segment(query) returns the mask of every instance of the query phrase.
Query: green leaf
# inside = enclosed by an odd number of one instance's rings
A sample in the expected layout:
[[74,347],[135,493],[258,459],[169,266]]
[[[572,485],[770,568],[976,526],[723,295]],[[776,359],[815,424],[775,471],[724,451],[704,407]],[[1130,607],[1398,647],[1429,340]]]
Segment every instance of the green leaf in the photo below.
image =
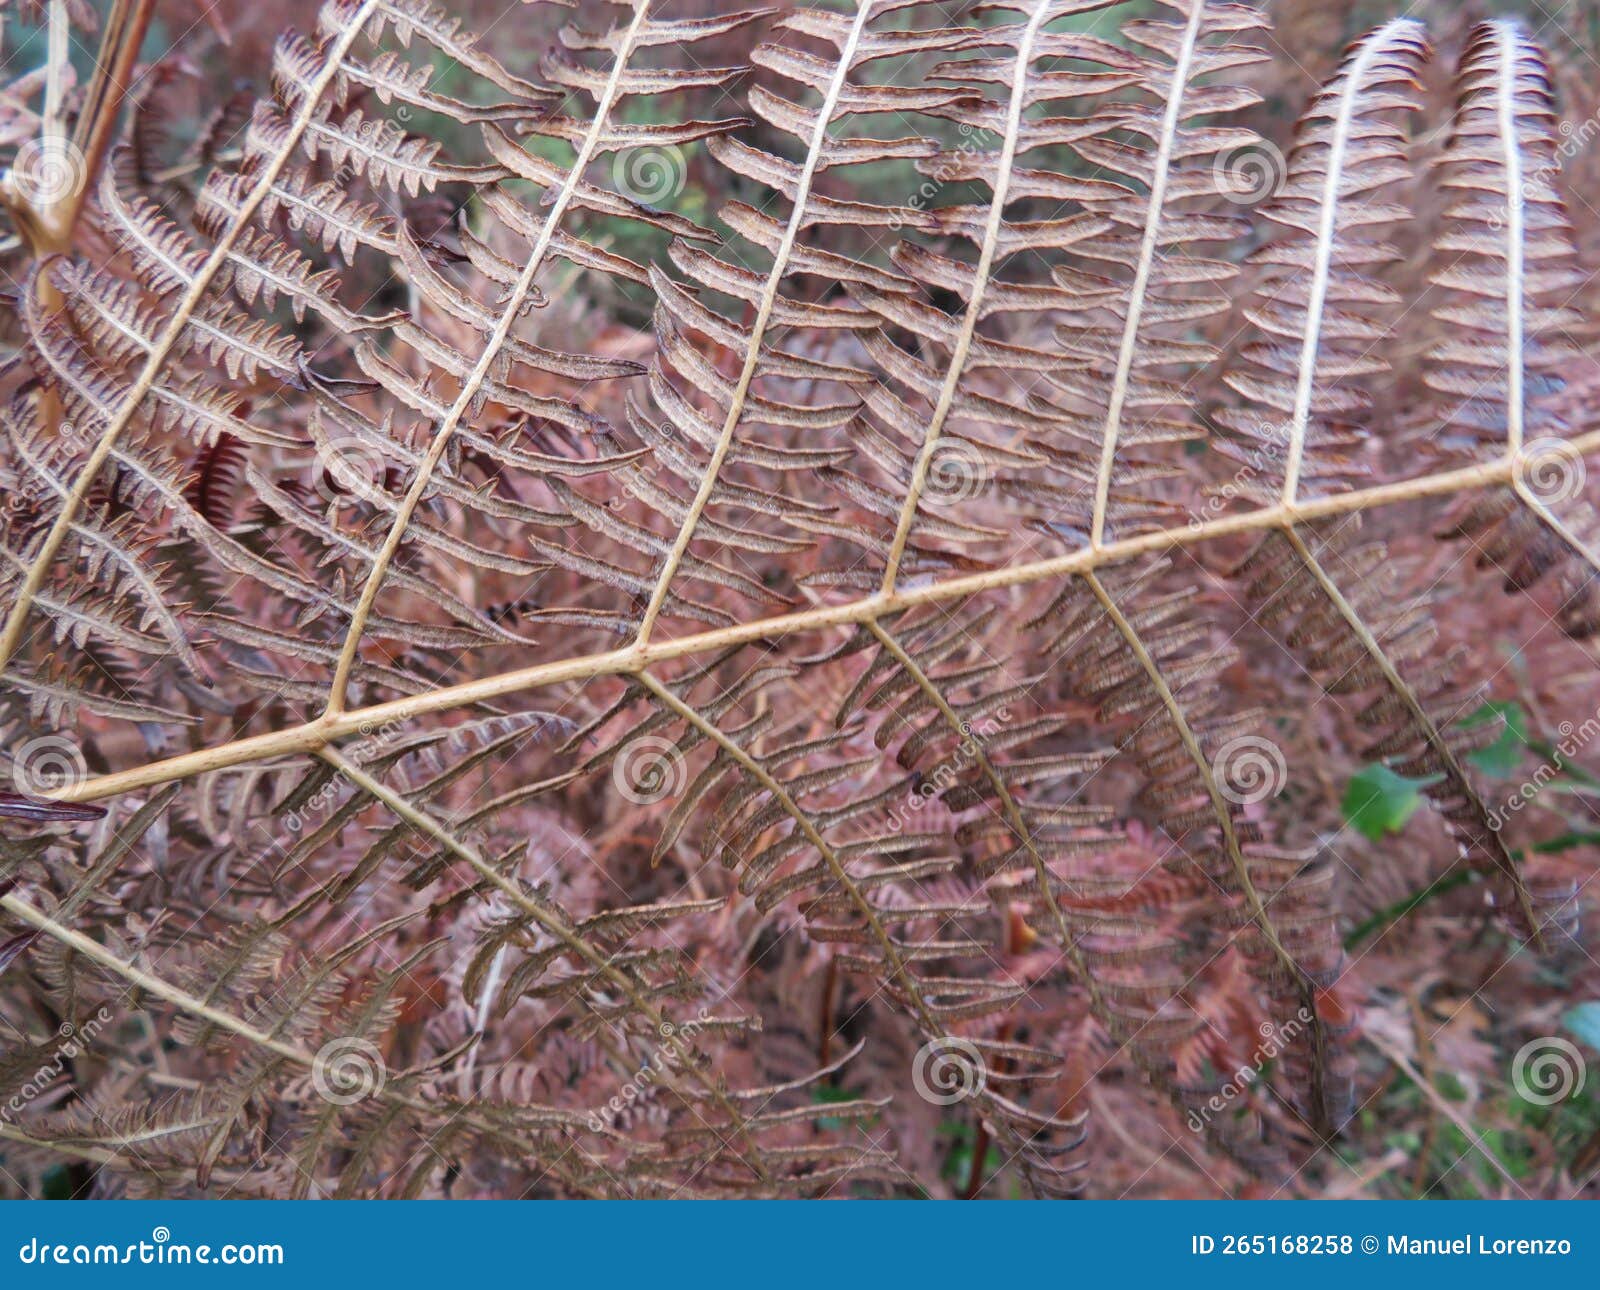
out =
[[1508,778],[1516,771],[1528,746],[1527,720],[1525,711],[1515,702],[1490,702],[1482,705],[1462,722],[1463,728],[1470,728],[1496,722],[1500,724],[1500,732],[1493,742],[1467,755],[1466,760],[1486,774],[1495,778]]
[[1592,1049],[1600,1053],[1600,1001],[1589,1001],[1576,1005],[1562,1016],[1562,1026]]
[[71,1172],[66,1166],[54,1165],[46,1169],[41,1178],[41,1191],[43,1199],[52,1200],[69,1200],[74,1198],[75,1186]]
[[1589,830],[1568,832],[1551,839],[1535,844],[1532,849],[1539,853],[1558,853],[1578,847],[1600,845],[1600,832]]
[[[813,1085],[811,1089],[811,1102],[816,1105],[851,1102],[861,1097],[862,1091],[829,1085]],[[815,1122],[819,1129],[826,1131],[837,1131],[846,1128],[849,1122],[842,1118],[836,1116],[820,1115]]]
[[1364,768],[1350,779],[1341,803],[1346,822],[1371,840],[1380,840],[1386,833],[1400,833],[1421,803],[1421,789],[1434,781],[1430,778],[1413,779],[1399,774],[1382,764],[1374,764]]

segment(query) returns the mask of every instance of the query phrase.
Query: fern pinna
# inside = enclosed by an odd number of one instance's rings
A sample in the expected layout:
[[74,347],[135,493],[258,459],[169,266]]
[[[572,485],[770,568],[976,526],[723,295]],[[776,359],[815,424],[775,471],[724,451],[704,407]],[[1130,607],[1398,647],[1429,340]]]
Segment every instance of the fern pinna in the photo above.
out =
[[[3,100],[12,313],[5,376],[0,655],[10,762],[0,894],[5,1042],[0,1151],[30,1168],[72,1162],[112,1193],[268,1195],[895,1195],[943,1186],[916,1140],[953,1114],[976,1130],[971,1192],[997,1174],[1031,1195],[1092,1189],[1095,1085],[1130,1077],[1197,1129],[1229,1185],[1285,1187],[1346,1128],[1358,1090],[1359,989],[1344,956],[1350,877],[1330,839],[1287,810],[1274,713],[1238,701],[1244,622],[1322,686],[1362,733],[1361,754],[1417,781],[1514,944],[1554,955],[1578,936],[1576,875],[1514,848],[1471,763],[1482,658],[1442,647],[1430,598],[1381,539],[1425,527],[1581,641],[1596,630],[1596,526],[1580,485],[1600,435],[1561,419],[1563,378],[1582,357],[1584,283],[1559,190],[1560,139],[1545,56],[1511,20],[1474,28],[1453,71],[1436,65],[1420,23],[1397,18],[1360,39],[1305,108],[1270,195],[1246,203],[1225,182],[1240,153],[1279,156],[1249,128],[1270,22],[1247,4],[1030,0],[949,8],[910,0],[692,13],[665,0],[516,10],[483,36],[429,0],[329,0],[314,31],[280,38],[264,95],[227,99],[184,141],[167,129],[185,70],[159,63],[126,95],[150,4],[24,6],[14,20],[56,50],[72,28],[101,44],[103,75],[78,88],[55,55]],[[106,1012],[124,1038],[78,1051],[41,1083],[62,1027]],[[1431,250],[1403,251],[1418,187],[1444,195]],[[673,203],[691,173],[721,204]],[[1416,367],[1422,386],[1398,417],[1398,372]]]

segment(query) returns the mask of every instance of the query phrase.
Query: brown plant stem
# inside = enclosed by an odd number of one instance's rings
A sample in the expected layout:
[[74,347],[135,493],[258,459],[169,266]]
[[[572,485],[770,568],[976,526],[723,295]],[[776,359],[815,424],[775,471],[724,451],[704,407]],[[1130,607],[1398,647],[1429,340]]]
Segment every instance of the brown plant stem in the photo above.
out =
[[84,184],[69,197],[62,219],[67,240],[60,249],[65,249],[115,138],[118,118],[132,87],[133,71],[155,10],[155,0],[114,0],[96,60],[96,73],[90,85],[85,105],[76,125],[73,141],[84,159]]
[[[1509,453],[1499,459],[1445,473],[1267,507],[1198,524],[1152,531],[1105,545],[872,596],[596,654],[543,663],[323,717],[294,726],[187,753],[135,768],[90,778],[52,795],[62,801],[90,801],[212,771],[284,755],[310,753],[362,731],[541,687],[607,675],[635,675],[662,661],[829,627],[874,622],[919,605],[940,603],[993,590],[1087,572],[1145,555],[1194,545],[1224,537],[1273,529],[1293,531],[1295,525],[1396,503],[1514,484],[1525,464],[1525,454]],[[21,629],[17,619],[31,592],[13,607],[13,622],[0,640],[0,656],[7,656]],[[1600,429],[1568,440],[1575,453],[1600,452]]]

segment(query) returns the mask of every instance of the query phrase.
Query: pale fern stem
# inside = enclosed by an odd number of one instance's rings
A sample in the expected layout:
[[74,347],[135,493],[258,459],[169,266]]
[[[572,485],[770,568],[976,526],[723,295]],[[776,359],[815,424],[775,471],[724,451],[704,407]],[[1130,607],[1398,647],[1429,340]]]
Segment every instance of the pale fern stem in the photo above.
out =
[[1339,192],[1357,105],[1363,90],[1366,73],[1386,46],[1392,33],[1415,24],[1409,19],[1393,19],[1366,40],[1348,70],[1330,138],[1306,313],[1306,329],[1301,346],[1295,402],[1288,433],[1282,502],[1289,506],[1296,501],[1315,381],[1324,312],[1336,241]]
[[465,1099],[471,1096],[471,1077],[477,1065],[477,1059],[487,1035],[494,997],[499,988],[510,946],[501,945],[495,954],[481,990],[480,996],[473,1016],[472,1033],[474,1041],[462,1060],[459,1082],[461,1098]]
[[565,212],[578,191],[585,172],[607,126],[634,43],[646,19],[651,0],[638,0],[632,21],[618,47],[614,62],[590,127],[576,155],[568,179],[544,219],[542,230],[488,340],[443,420],[396,513],[381,548],[376,555],[352,615],[330,687],[325,715],[333,716],[344,710],[348,685],[360,643],[386,573],[437,466],[463,416],[471,404],[517,320]]
[[320,107],[322,96],[338,77],[340,64],[360,35],[368,19],[379,7],[379,0],[365,0],[351,22],[330,47],[323,68],[306,91],[282,146],[265,166],[237,210],[237,215],[219,237],[151,348],[142,369],[91,452],[21,584],[0,634],[0,669],[8,663],[17,649],[33,600],[100,471],[156,381],[192,316],[238,240],[294,153]]
[[1503,24],[1495,25],[1499,48],[1497,119],[1505,161],[1505,180],[1507,191],[1506,232],[1507,386],[1507,439],[1510,452],[1517,455],[1523,447],[1525,420],[1525,252],[1526,196],[1523,190],[1522,154],[1516,112],[1516,40]]
[[[73,143],[78,148],[86,181],[101,173],[104,158],[115,137],[118,120],[125,99],[132,90],[133,74],[143,42],[154,15],[155,0],[115,0],[97,53],[94,78],[74,130]],[[94,185],[85,181],[64,203],[56,220],[55,236],[64,250]]]
[[[70,192],[46,200],[45,195],[16,182],[15,166],[0,180],[0,202],[6,206],[19,233],[37,262],[65,250],[70,237],[70,225],[63,221],[63,201],[70,207],[74,199]],[[48,165],[49,151],[62,148],[66,140],[64,116],[67,80],[71,72],[71,21],[66,0],[51,0],[48,6],[44,97],[41,105],[39,142],[47,149],[44,160]],[[38,421],[50,427],[60,422],[61,411],[57,391],[47,386],[37,395]],[[38,275],[39,302],[52,314],[61,306],[61,294],[47,275]],[[112,25],[118,20],[117,8],[109,15]]]
[[[1471,784],[1461,763],[1440,729],[1402,677],[1369,627],[1323,567],[1297,530],[1289,525],[1283,533],[1303,566],[1358,640],[1371,660],[1380,670],[1390,691],[1403,705],[1430,748],[1443,764],[1447,775],[1467,793],[1472,794]],[[1541,930],[1527,889],[1495,833],[1488,829],[1491,847],[1498,847],[1507,858],[1501,872],[1512,888],[1522,917],[1536,944],[1541,942]]]
[[[8,1141],[34,1150],[51,1151],[66,1157],[91,1161],[104,1166],[123,1165],[138,1166],[139,1162],[110,1150],[67,1141],[57,1142],[33,1137],[0,1122],[0,1141]],[[185,1127],[208,1128],[215,1124],[215,1120],[207,1120]]]
[[[485,882],[494,887],[528,917],[616,987],[660,1035],[673,1033],[666,1018],[639,990],[635,983],[551,909],[530,898],[523,886],[507,877],[442,823],[335,750],[327,747],[319,754],[343,776],[388,808],[393,814],[441,844],[470,867]],[[718,1109],[729,1116],[730,1128],[744,1136],[756,1154],[745,1162],[766,1183],[772,1180],[743,1120],[725,1092],[698,1065],[690,1063],[696,1078]]]
[[1019,44],[1004,136],[992,185],[992,195],[977,263],[974,268],[972,290],[937,403],[933,410],[886,560],[880,594],[887,596],[894,592],[899,569],[933,458],[958,390],[968,354],[981,315],[983,296],[998,248],[1013,161],[1016,153],[1034,43],[1048,16],[1050,0],[1038,0]]
[[310,1069],[316,1062],[313,1055],[258,1028],[123,959],[91,937],[60,923],[17,895],[0,896],[0,908],[35,929],[48,935],[88,960],[110,970],[144,992],[244,1039],[280,1057]]
[[[405,721],[541,687],[606,675],[631,674],[658,662],[828,627],[862,624],[917,606],[967,598],[986,591],[1079,574],[1152,554],[1187,547],[1234,535],[1260,532],[1429,497],[1445,497],[1509,484],[1522,463],[1506,457],[1449,472],[1260,509],[1189,526],[1153,531],[1102,546],[900,590],[891,596],[874,595],[842,604],[821,606],[649,644],[554,661],[443,687],[415,696],[392,700],[118,772],[93,777],[49,795],[61,801],[91,801],[211,771],[285,755],[312,752],[332,742],[387,723]],[[1568,441],[1580,455],[1600,451],[1600,429]]]
[[[1365,78],[1392,33],[1412,24],[1409,19],[1395,19],[1366,41],[1348,71],[1331,138],[1299,369],[1299,380],[1286,464],[1283,505],[1294,510],[1302,462],[1337,227],[1338,195],[1354,120],[1355,103],[1364,89]],[[1289,514],[1281,528],[1291,550],[1384,677],[1386,686],[1405,708],[1429,749],[1439,758],[1452,782],[1483,810],[1453,749],[1364,620],[1331,578],[1295,526],[1297,515]],[[1537,943],[1541,933],[1526,886],[1497,837],[1490,829],[1490,848],[1499,852],[1496,864],[1510,885],[1522,919]],[[1520,488],[1521,447],[1512,446],[1502,460],[1509,481]],[[1508,288],[1508,309],[1514,300],[1519,318],[1514,333],[1520,346],[1521,256],[1515,261],[1517,284]],[[1512,203],[1520,230],[1520,168],[1508,164],[1507,183],[1515,178],[1518,190]],[[1501,122],[1505,130],[1506,63],[1501,62]],[[1520,349],[1507,362],[1512,369],[1520,365]],[[1520,380],[1516,414],[1520,420]]]
[[1091,972],[1081,950],[1068,925],[1053,886],[1054,878],[1037,847],[1016,800],[999,769],[982,745],[976,733],[966,729],[938,686],[897,639],[875,619],[868,619],[866,626],[936,708],[945,722],[959,738],[971,740],[980,767],[999,798],[1004,816],[1017,839],[1028,852],[1042,900],[1055,925],[1061,946],[1086,989],[1098,1016],[1109,1019],[1109,1012],[1098,982]]
[[1139,344],[1139,332],[1155,262],[1171,167],[1182,115],[1182,106],[1206,8],[1206,0],[1192,0],[1192,9],[1173,74],[1152,174],[1145,225],[1126,315],[1102,433],[1102,447],[1091,526],[1091,546],[1102,545],[1122,415]]
[[66,79],[70,66],[70,25],[66,0],[50,0],[48,15],[47,44],[47,72],[44,101],[42,107],[42,137],[47,143],[58,144],[65,139],[63,115]]
[[1596,573],[1600,575],[1600,553],[1558,517],[1540,497],[1529,488],[1520,465],[1512,476],[1512,485],[1514,490],[1540,521],[1568,545],[1571,550],[1586,561]]
[[640,672],[637,679],[666,707],[718,746],[773,797],[819,854],[840,886],[862,914],[891,971],[901,982],[922,1024],[930,1035],[942,1034],[943,1030],[934,1019],[899,951],[883,926],[874,909],[833,849],[785,787],[757,760],[716,725],[682,700],[649,672]]
[[[1295,982],[1303,1006],[1312,1018],[1314,1053],[1314,1107],[1321,1116],[1326,1098],[1322,1084],[1327,1043],[1326,1031],[1316,1013],[1316,987],[1285,946],[1267,914],[1267,906],[1253,880],[1241,848],[1233,820],[1214,773],[1183,708],[1141,637],[1095,573],[1087,572],[1084,579],[1149,680],[1202,781],[1239,889],[1260,933],[1283,971]],[[1318,1124],[1319,1133],[1330,1127]]]
[[759,362],[763,341],[787,266],[804,221],[807,203],[834,113],[846,83],[856,51],[877,0],[861,0],[826,95],[817,110],[817,119],[797,183],[791,215],[767,278],[750,331],[748,348],[722,427],[698,487],[647,604],[635,641],[638,646],[647,644],[667,598],[672,581],[685,556],[701,516],[709,501],[732,445]]
[[[1522,149],[1516,111],[1516,73],[1517,43],[1514,31],[1503,24],[1495,24],[1499,47],[1497,117],[1504,158],[1507,195],[1506,223],[1507,395],[1507,444],[1513,458],[1524,451],[1526,420],[1526,291],[1524,277],[1526,257],[1526,194],[1524,188]],[[1600,573],[1600,554],[1559,518],[1527,484],[1522,468],[1512,475],[1512,488],[1539,520],[1596,571]]]
[[[171,1124],[126,1134],[97,1138],[76,1137],[68,1142],[35,1138],[0,1121],[0,1140],[11,1141],[33,1149],[52,1151],[62,1155],[94,1161],[103,1165],[118,1165],[139,1169],[149,1168],[136,1151],[129,1156],[106,1148],[105,1144],[114,1143],[120,1147],[135,1147],[144,1143],[215,1127],[220,1121],[215,1118],[189,1119],[185,1118]],[[168,1170],[173,1177],[189,1177],[193,1172],[187,1168]]]
[[[315,1072],[323,1067],[318,1055],[287,1043],[133,963],[127,961],[92,938],[57,921],[47,913],[15,895],[0,896],[1,909],[147,994],[247,1041],[303,1069]],[[506,1133],[506,1124],[448,1105],[435,1104],[381,1087],[375,1090],[372,1096],[429,1115],[447,1114],[461,1118],[486,1133],[502,1136]]]

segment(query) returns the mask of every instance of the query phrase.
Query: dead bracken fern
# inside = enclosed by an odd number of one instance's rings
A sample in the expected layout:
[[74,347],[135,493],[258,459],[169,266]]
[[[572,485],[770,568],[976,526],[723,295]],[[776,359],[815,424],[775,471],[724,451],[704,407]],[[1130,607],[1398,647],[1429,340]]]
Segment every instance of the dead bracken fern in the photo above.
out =
[[[1268,21],[1245,4],[1031,0],[953,8],[903,0],[678,16],[668,0],[512,11],[482,36],[429,0],[329,0],[313,33],[280,39],[267,95],[165,139],[161,76],[127,94],[151,5],[115,0],[106,15],[61,2],[4,14],[38,33],[50,57],[0,99],[14,312],[1,409],[0,654],[10,755],[0,865],[0,993],[19,1046],[0,1051],[0,1145],[7,1159],[85,1162],[113,1193],[259,1195],[820,1195],[935,1185],[906,1167],[902,1099],[963,1105],[1022,1190],[1062,1195],[1091,1180],[1086,1088],[1102,1068],[1130,1065],[1243,1172],[1279,1185],[1351,1115],[1354,1075],[1336,863],[1238,784],[1239,770],[1283,774],[1263,716],[1215,682],[1238,656],[1205,611],[1220,586],[1358,718],[1370,757],[1417,779],[1512,935],[1550,953],[1577,933],[1571,879],[1523,867],[1467,764],[1476,660],[1436,646],[1435,617],[1370,531],[1392,514],[1474,548],[1579,640],[1600,629],[1600,546],[1580,482],[1600,435],[1561,420],[1562,370],[1581,353],[1576,253],[1556,184],[1558,133],[1544,56],[1512,21],[1481,25],[1458,56],[1454,117],[1426,180],[1445,194],[1422,312],[1437,319],[1405,453],[1384,386],[1419,298],[1395,285],[1429,48],[1419,23],[1397,18],[1359,40],[1301,118],[1278,191],[1250,211],[1218,181],[1242,149]],[[640,190],[692,157],[731,198],[695,219]],[[605,343],[575,299],[651,317],[639,343]],[[1274,1025],[1284,1051],[1243,1097],[1228,1083]],[[98,1016],[145,1036],[146,1059],[96,1048]],[[78,88],[63,52],[71,39],[99,43],[98,74]],[[1239,467],[1228,486],[1194,460],[1207,447]],[[891,203],[851,184],[860,173],[894,176]],[[70,1056],[39,1025],[79,1029]],[[560,39],[525,60],[532,29]]]

